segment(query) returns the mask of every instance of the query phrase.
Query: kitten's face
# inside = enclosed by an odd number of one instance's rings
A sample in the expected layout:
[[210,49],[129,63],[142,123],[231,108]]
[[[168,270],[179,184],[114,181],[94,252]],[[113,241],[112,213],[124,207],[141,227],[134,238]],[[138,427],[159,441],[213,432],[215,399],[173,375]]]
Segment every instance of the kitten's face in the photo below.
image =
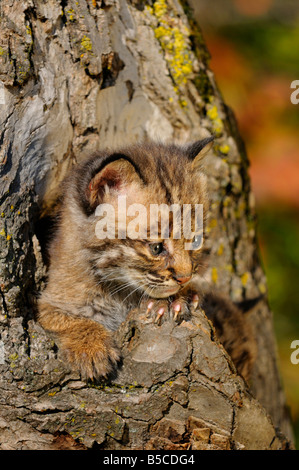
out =
[[[200,273],[203,264],[202,245],[202,234],[191,233],[192,239],[184,236],[183,218],[175,225],[171,210],[165,213],[169,216],[167,227],[170,231],[165,238],[165,225],[163,229],[164,212],[159,212],[158,222],[156,226],[157,232],[152,236],[151,228],[153,224],[151,206],[163,204],[168,207],[174,204],[181,208],[182,217],[184,204],[190,204],[192,208],[197,204],[202,204],[206,213],[207,199],[205,189],[205,179],[196,160],[198,153],[193,160],[178,151],[165,155],[156,149],[151,148],[152,155],[148,155],[148,160],[144,160],[144,164],[148,164],[145,177],[141,178],[134,167],[124,157],[110,163],[94,176],[88,187],[88,197],[94,206],[108,204],[113,207],[115,216],[115,235],[126,232],[125,238],[98,239],[94,235],[89,242],[89,248],[92,248],[92,262],[94,270],[101,281],[113,286],[113,291],[121,293],[128,297],[134,292],[154,298],[166,298],[175,294],[192,281],[194,275]],[[119,197],[125,198],[127,211],[125,220],[119,201]],[[98,219],[93,214],[90,218],[94,230]],[[192,232],[195,226],[195,215],[193,210],[191,214]],[[144,213],[133,205],[137,203],[145,209]],[[139,233],[139,237],[135,238],[133,228]],[[178,238],[177,228],[182,230]],[[192,244],[192,249],[185,248]],[[127,209],[133,207],[132,211]]]
[[189,251],[184,248],[184,240],[175,240],[171,239],[158,240],[154,243],[151,239],[147,244],[139,249],[146,253],[148,261],[144,265],[140,265],[140,270],[133,269],[131,276],[135,278],[137,284],[143,285],[143,289],[150,297],[157,298],[165,298],[173,295],[177,293],[190,282],[200,267],[201,253],[201,249]]

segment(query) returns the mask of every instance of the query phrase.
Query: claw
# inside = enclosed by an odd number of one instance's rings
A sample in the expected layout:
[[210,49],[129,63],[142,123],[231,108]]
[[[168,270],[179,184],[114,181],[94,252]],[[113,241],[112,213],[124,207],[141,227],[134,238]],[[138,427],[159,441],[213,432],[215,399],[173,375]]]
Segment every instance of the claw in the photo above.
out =
[[155,302],[151,301],[148,303],[146,314],[147,315],[149,314],[153,307],[154,303]]
[[160,320],[164,314],[165,312],[165,308],[161,307],[158,311],[157,316],[155,320],[155,323],[159,323],[160,321]]
[[194,310],[197,309],[197,308],[199,304],[199,297],[198,295],[194,295],[192,298],[192,306]]
[[174,313],[175,311],[174,317],[174,321],[176,321],[178,316],[181,311],[181,304],[177,304],[173,307]]

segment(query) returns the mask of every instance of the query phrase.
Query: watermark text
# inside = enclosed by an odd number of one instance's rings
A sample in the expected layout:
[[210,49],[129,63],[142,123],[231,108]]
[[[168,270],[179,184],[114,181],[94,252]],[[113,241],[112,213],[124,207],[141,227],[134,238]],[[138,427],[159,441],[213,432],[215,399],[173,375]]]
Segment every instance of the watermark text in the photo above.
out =
[[295,349],[294,350],[291,355],[290,358],[292,364],[297,365],[299,364],[299,340],[294,340],[291,344],[291,349]]
[[295,89],[296,90],[292,92],[290,99],[292,104],[297,105],[299,104],[299,80],[294,80],[291,84],[291,89]]
[[188,250],[195,250],[200,248],[203,243],[203,204],[174,204],[170,205],[164,204],[149,204],[148,207],[142,204],[134,203],[127,206],[126,196],[120,195],[117,199],[117,204],[114,205],[106,203],[100,204],[96,209],[95,216],[100,218],[95,227],[95,233],[97,238],[101,240],[108,239],[148,239],[152,240],[163,239],[185,239],[184,249]]

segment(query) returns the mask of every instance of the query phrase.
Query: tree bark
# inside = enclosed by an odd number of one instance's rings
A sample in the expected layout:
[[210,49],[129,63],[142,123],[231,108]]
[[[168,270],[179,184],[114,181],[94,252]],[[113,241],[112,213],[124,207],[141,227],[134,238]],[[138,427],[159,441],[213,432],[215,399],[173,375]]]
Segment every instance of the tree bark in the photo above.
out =
[[[0,221],[0,302],[1,306],[0,379],[0,449],[41,449],[84,448],[113,449],[281,449],[291,447],[292,434],[276,360],[276,348],[271,315],[266,298],[266,281],[259,258],[256,237],[256,219],[248,172],[248,160],[233,114],[224,103],[208,66],[209,54],[187,1],[169,0],[70,0],[28,1],[8,0],[1,2],[0,61],[0,143],[1,206]],[[228,355],[215,337],[212,326],[202,310],[198,310],[191,321],[179,325],[169,322],[159,326],[147,323],[138,312],[131,312],[117,334],[123,355],[123,364],[117,377],[110,383],[97,385],[83,383],[77,374],[70,372],[62,361],[55,345],[34,320],[36,295],[43,287],[46,277],[44,242],[48,235],[45,215],[51,213],[58,186],[71,166],[96,149],[148,138],[181,142],[196,140],[212,133],[216,135],[215,151],[207,163],[211,200],[207,245],[211,251],[212,261],[206,278],[212,286],[237,301],[265,294],[265,298],[249,314],[259,348],[250,390],[236,371]]]

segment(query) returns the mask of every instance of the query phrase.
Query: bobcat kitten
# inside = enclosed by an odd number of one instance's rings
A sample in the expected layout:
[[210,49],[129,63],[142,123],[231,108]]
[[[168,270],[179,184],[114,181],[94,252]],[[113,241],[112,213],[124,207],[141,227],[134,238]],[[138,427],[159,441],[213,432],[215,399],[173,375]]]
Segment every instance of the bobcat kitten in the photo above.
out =
[[[247,378],[252,360],[252,337],[248,326],[239,310],[227,301],[217,301],[216,295],[206,295],[203,300],[197,284],[205,269],[205,256],[200,237],[196,236],[189,240],[174,237],[174,218],[170,212],[169,237],[163,237],[162,229],[163,221],[160,216],[156,238],[151,238],[148,229],[144,237],[124,236],[109,236],[101,238],[96,235],[98,220],[97,207],[118,209],[119,196],[126,197],[127,206],[137,203],[146,208],[149,215],[151,204],[166,205],[202,204],[204,218],[208,208],[208,198],[206,188],[206,178],[201,167],[203,157],[212,147],[214,139],[208,138],[186,146],[151,143],[135,145],[112,152],[108,151],[98,152],[86,161],[74,168],[63,184],[63,193],[57,231],[50,248],[50,263],[47,286],[38,302],[38,319],[43,328],[51,333],[73,367],[81,372],[83,377],[93,379],[108,375],[119,359],[119,353],[114,343],[112,332],[118,328],[130,310],[137,307],[146,309],[148,314],[153,314],[157,322],[171,316],[177,320],[188,318],[199,302],[203,302],[210,317],[215,320],[215,327],[240,371]],[[114,221],[116,233],[121,234],[128,227],[132,217],[123,222],[123,214],[118,213]],[[229,327],[230,338],[225,338],[225,323],[238,325],[238,332]],[[185,242],[192,242],[192,250],[185,250]]]

